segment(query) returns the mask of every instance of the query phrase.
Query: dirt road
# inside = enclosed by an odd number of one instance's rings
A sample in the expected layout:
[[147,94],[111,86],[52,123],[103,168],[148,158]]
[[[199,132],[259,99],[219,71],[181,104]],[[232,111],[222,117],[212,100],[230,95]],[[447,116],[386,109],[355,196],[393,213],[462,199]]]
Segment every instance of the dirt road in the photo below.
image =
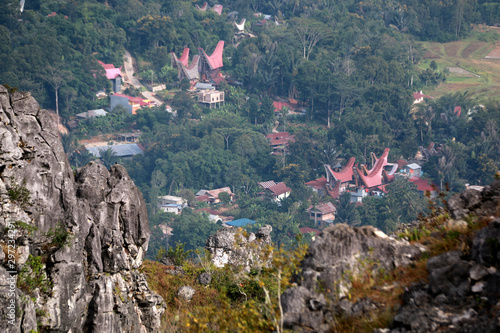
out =
[[[125,73],[124,82],[136,88],[136,89],[140,89],[144,86],[140,82],[134,75],[133,59],[131,55],[128,51],[125,51],[124,58],[124,69]],[[153,93],[147,90],[145,90],[141,93],[144,98],[154,101],[157,106],[162,105],[163,102],[156,98]]]

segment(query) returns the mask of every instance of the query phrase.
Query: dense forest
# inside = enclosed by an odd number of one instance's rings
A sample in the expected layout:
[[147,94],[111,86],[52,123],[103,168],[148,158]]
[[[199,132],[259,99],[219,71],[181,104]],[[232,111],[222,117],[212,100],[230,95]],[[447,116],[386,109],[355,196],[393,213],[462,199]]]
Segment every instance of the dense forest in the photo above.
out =
[[[175,117],[162,107],[145,108],[132,116],[118,110],[95,120],[82,122],[63,141],[74,165],[81,166],[92,157],[78,146],[78,140],[94,135],[132,129],[142,130],[141,143],[146,149],[144,155],[123,162],[149,204],[152,227],[166,222],[174,228],[170,243],[181,242],[193,249],[204,245],[204,239],[219,226],[209,222],[207,216],[190,210],[178,216],[157,212],[157,195],[178,194],[193,202],[197,190],[229,186],[236,195],[238,205],[228,212],[236,218],[243,217],[273,226],[273,240],[282,245],[292,244],[299,227],[313,226],[304,211],[309,205],[324,200],[305,187],[304,182],[324,176],[323,164],[345,163],[351,156],[361,163],[370,163],[370,151],[380,155],[384,148],[390,148],[390,161],[413,158],[420,147],[433,142],[441,147],[442,154],[432,157],[424,168],[425,175],[439,185],[447,184],[451,191],[462,190],[466,184],[484,184],[491,181],[500,164],[500,103],[493,98],[483,101],[467,91],[454,92],[412,107],[413,92],[435,86],[446,79],[446,70],[433,64],[424,70],[418,66],[423,56],[419,41],[446,42],[466,37],[473,33],[475,24],[494,25],[500,23],[500,3],[468,0],[444,1],[370,0],[366,1],[264,0],[209,1],[209,7],[217,3],[224,6],[222,16],[210,10],[203,12],[196,8],[203,1],[173,0],[67,0],[27,1],[21,13],[18,1],[7,0],[0,2],[0,83],[31,92],[43,107],[57,110],[66,124],[74,114],[108,105],[108,100],[95,97],[98,90],[112,91],[98,60],[121,67],[125,50],[135,55],[141,79],[167,84],[167,91],[159,94],[177,112]],[[184,87],[177,82],[176,71],[170,64],[170,51],[180,55],[184,47],[205,49],[209,54],[220,39],[225,41],[223,73],[228,77],[243,83],[237,86],[224,85],[218,89],[226,91],[226,104],[219,109],[206,109],[197,105]],[[426,209],[426,200],[417,193],[410,182],[393,182],[384,198],[368,198],[357,208],[342,196],[337,202],[337,220],[355,225],[370,224],[391,232],[398,224],[409,222]],[[258,181],[283,181],[292,188],[292,195],[278,204],[256,198]],[[270,133],[277,121],[279,130],[288,131],[296,137],[285,157],[274,158],[264,134]],[[305,115],[276,114],[272,103],[277,97],[296,99],[305,111]],[[243,19],[256,38],[235,39],[233,22]],[[153,228],[152,257],[165,242],[159,228]],[[255,12],[272,15],[272,19],[262,22]],[[113,163],[118,160],[109,154],[101,159],[106,163]],[[140,92],[128,88],[127,93],[133,95]],[[488,39],[500,40],[497,36],[485,35]],[[457,114],[456,107],[465,111]]]

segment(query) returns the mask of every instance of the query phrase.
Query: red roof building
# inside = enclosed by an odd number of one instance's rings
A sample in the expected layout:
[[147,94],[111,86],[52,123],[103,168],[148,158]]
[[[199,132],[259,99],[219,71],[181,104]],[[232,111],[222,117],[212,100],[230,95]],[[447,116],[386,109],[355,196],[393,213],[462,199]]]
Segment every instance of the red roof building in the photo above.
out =
[[314,220],[318,224],[324,225],[326,223],[332,223],[335,219],[336,208],[332,203],[329,202],[320,204],[314,206],[311,205],[306,211],[309,213],[310,219]]
[[307,227],[302,227],[304,228],[299,228],[302,234],[311,233],[309,234],[314,234],[314,236],[318,236],[321,232],[320,230]]
[[273,150],[273,155],[282,155],[282,154],[287,152],[287,147],[289,142],[294,142],[294,136],[289,134],[288,132],[280,132],[278,133],[271,133],[267,135],[267,138]]
[[189,63],[189,48],[184,49],[182,54],[179,58],[171,51],[171,58],[172,66],[176,66],[178,70],[178,77],[180,81],[184,77],[192,81],[198,80],[200,79],[209,81],[214,80],[220,83],[222,75],[220,71],[223,66],[223,59],[224,41],[219,41],[213,53],[209,57],[203,48],[198,48],[198,55],[194,56],[190,64]]
[[220,201],[220,199],[218,197],[220,193],[224,192],[229,194],[231,198],[231,200],[233,199],[234,195],[231,190],[230,187],[226,187],[222,188],[206,191],[206,195],[207,195],[211,203],[219,203]]
[[435,192],[435,188],[436,190],[437,186],[433,185],[431,181],[426,179],[420,178],[410,178],[409,181],[410,181],[417,186],[417,190],[421,192],[425,192],[427,191],[431,193]]
[[119,76],[121,77],[121,67],[119,68],[114,68],[116,67],[112,64],[106,64],[101,61],[98,61],[98,62],[105,70],[107,79],[114,79]]
[[433,99],[433,97],[428,95],[423,94],[423,92],[421,91],[419,92],[414,92],[413,95],[414,100],[413,104],[417,104],[423,102],[424,100],[424,98],[428,98]]
[[305,183],[306,186],[311,189],[319,195],[321,196],[325,194],[325,190],[327,183],[328,182],[326,177],[322,177]]
[[383,184],[383,176],[384,166],[388,165],[387,161],[388,155],[390,149],[386,148],[380,158],[376,160],[376,161],[373,167],[370,171],[366,176],[359,168],[356,168],[360,179],[367,189],[375,187]]
[[355,158],[351,157],[348,162],[339,172],[335,172],[331,169],[330,165],[325,165],[325,167],[327,175],[327,179],[329,183],[332,183],[333,181],[337,181],[342,183],[347,182],[349,182],[353,180],[353,174],[354,176],[353,168],[355,160]]
[[265,182],[260,182],[259,184],[264,190],[265,191],[259,193],[262,197],[268,196],[272,197],[275,201],[283,199],[289,196],[291,191],[291,187],[290,189],[284,182],[276,183],[273,181],[269,181]]
[[291,191],[291,187],[290,189],[285,183],[281,182],[280,182],[268,188],[267,190],[271,192],[273,196],[278,197],[278,198],[283,196],[286,197],[288,196]]
[[213,53],[209,57],[206,53],[203,48],[198,48],[198,52],[200,57],[200,66],[199,64],[200,74],[202,79],[212,79],[221,76],[220,70],[223,66],[223,57],[224,41],[219,41]]

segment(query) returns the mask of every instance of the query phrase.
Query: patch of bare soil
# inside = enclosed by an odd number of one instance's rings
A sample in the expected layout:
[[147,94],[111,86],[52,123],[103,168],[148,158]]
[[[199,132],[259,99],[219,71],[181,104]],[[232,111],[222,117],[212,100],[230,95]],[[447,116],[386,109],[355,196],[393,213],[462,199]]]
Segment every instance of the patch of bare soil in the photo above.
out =
[[423,59],[435,59],[440,58],[440,56],[434,53],[430,52],[426,52],[423,57]]
[[498,45],[484,58],[489,59],[500,59],[500,45]]
[[450,73],[456,74],[457,76],[466,77],[480,77],[480,76],[476,74],[459,67],[448,67]]
[[462,45],[460,42],[454,42],[452,43],[448,43],[444,45],[445,51],[448,57],[457,57],[459,51]]

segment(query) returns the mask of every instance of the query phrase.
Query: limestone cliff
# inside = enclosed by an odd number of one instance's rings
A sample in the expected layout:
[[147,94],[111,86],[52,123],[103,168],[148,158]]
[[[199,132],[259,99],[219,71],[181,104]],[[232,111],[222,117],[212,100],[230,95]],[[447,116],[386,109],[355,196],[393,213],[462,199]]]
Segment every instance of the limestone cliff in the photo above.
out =
[[[17,92],[10,94],[5,87],[0,86],[0,241],[4,251],[0,251],[0,332],[29,332],[35,330],[62,332],[156,332],[160,324],[160,317],[165,307],[162,298],[150,290],[144,275],[138,271],[148,246],[150,233],[144,199],[123,167],[116,165],[109,170],[100,164],[92,163],[75,171],[70,168],[55,126],[47,111],[41,109],[29,93]],[[19,288],[15,288],[15,296],[11,295],[12,288],[9,282],[10,271],[21,272],[15,276]],[[8,306],[15,301],[15,315],[13,323]]]
[[[445,208],[435,210],[434,214],[414,224],[411,234],[412,243],[397,237],[388,237],[378,230],[368,226],[357,228],[340,224],[327,228],[311,245],[301,266],[302,270],[296,280],[297,285],[285,291],[281,299],[284,313],[283,326],[297,332],[327,332],[348,330],[379,333],[468,332],[499,332],[500,325],[500,179],[480,191],[469,189],[450,198]],[[357,292],[357,297],[350,297]],[[385,316],[384,320],[375,322]]]

